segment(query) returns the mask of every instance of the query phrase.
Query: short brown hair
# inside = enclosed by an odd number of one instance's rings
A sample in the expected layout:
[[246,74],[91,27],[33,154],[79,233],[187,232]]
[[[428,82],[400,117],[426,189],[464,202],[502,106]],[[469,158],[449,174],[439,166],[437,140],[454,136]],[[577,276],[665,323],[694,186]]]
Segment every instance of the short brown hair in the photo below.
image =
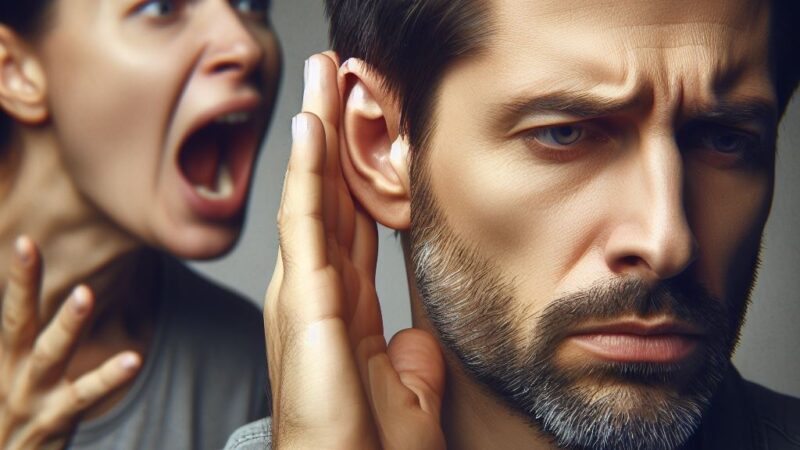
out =
[[[431,112],[437,88],[444,72],[459,59],[483,49],[491,32],[488,0],[325,0],[326,10],[330,20],[330,36],[332,47],[343,60],[354,57],[364,60],[385,79],[385,86],[401,103],[401,131],[406,134],[413,148],[420,151],[430,132]],[[771,0],[771,14],[770,59],[778,104],[781,117],[800,80],[800,65],[795,61],[800,43],[800,0]]]
[[488,40],[489,27],[486,1],[476,0],[326,0],[326,10],[330,20],[330,37],[333,48],[343,60],[355,57],[363,60],[383,77],[386,89],[399,100],[401,109],[401,132],[408,137],[413,148],[423,147],[429,133],[432,106],[436,91],[444,71],[459,59],[478,52]]

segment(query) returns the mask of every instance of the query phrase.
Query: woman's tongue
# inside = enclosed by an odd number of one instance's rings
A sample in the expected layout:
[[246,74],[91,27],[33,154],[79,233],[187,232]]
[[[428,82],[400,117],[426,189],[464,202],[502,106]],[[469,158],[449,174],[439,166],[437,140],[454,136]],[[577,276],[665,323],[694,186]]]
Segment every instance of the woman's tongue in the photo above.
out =
[[233,191],[233,182],[229,165],[225,157],[225,152],[217,136],[213,133],[201,131],[191,138],[187,144],[181,156],[181,167],[185,177],[195,188],[198,194],[209,199],[220,199],[227,198]]

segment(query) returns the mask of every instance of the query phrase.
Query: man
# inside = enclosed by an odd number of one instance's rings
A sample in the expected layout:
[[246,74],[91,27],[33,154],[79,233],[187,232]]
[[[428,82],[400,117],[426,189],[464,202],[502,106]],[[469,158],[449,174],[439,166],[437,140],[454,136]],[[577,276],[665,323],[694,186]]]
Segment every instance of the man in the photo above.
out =
[[[272,430],[260,423],[228,442],[234,448],[271,438],[282,448],[589,448],[598,449],[747,448],[800,448],[800,402],[743,381],[730,363],[757,266],[760,240],[772,196],[776,125],[799,78],[781,47],[798,41],[783,30],[797,18],[797,6],[767,1],[590,2],[574,0],[407,1],[330,1],[333,47],[343,61],[336,86],[332,59],[317,55],[308,61],[304,112],[292,123],[295,140],[279,221],[282,254],[267,296],[268,351],[274,400]],[[400,231],[408,264],[415,330],[403,332],[385,347],[374,290],[375,236],[368,217]]]

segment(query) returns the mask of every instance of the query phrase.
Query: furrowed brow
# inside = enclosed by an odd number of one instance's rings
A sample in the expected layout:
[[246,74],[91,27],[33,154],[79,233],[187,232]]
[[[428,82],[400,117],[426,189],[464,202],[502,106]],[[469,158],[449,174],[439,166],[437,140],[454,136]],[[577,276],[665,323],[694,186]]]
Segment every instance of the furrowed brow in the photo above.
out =
[[570,92],[564,91],[547,94],[537,97],[520,97],[501,104],[492,111],[491,116],[498,124],[509,124],[520,117],[547,114],[560,114],[583,119],[611,115],[633,107],[636,102],[635,98],[625,98],[617,99],[598,96],[583,92]]
[[773,126],[777,120],[777,108],[774,102],[765,99],[757,98],[740,100],[721,101],[713,105],[706,109],[701,108],[694,112],[692,119],[715,122],[732,125],[756,122],[766,127]]

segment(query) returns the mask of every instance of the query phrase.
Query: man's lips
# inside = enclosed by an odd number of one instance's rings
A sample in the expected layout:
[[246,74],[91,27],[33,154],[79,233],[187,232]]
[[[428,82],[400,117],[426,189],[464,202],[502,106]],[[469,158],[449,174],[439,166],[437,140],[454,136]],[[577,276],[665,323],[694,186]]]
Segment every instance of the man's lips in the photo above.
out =
[[635,321],[626,321],[581,328],[570,335],[567,341],[602,361],[621,362],[677,363],[690,357],[699,346],[703,334],[697,328],[687,324],[671,321],[658,323]]

